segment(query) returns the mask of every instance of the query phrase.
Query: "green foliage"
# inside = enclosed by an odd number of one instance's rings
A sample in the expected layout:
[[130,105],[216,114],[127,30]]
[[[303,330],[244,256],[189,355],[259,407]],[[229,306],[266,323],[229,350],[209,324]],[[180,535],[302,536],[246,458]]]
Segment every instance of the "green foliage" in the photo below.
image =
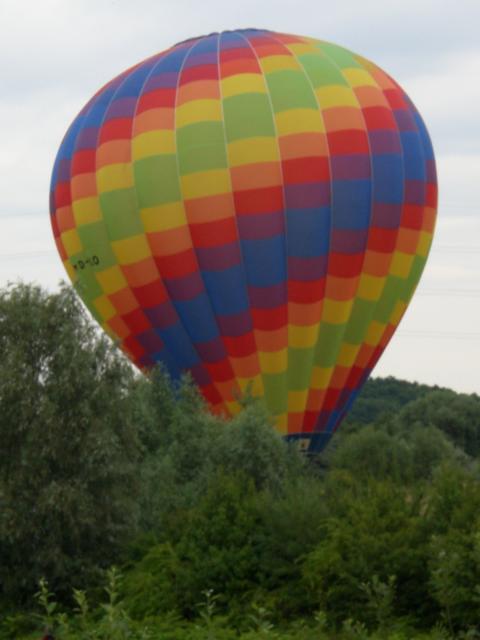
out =
[[97,568],[112,563],[135,525],[136,462],[139,456],[136,432],[130,421],[128,394],[132,379],[131,369],[103,338],[97,334],[71,290],[63,287],[57,294],[48,294],[35,286],[17,285],[0,291],[0,431],[0,538],[1,590],[10,597],[17,599],[32,592],[37,581],[44,575],[52,585],[67,587],[69,581],[80,584],[95,573]]
[[[341,640],[368,638],[375,640],[452,640],[478,637],[480,606],[480,413],[479,398],[388,379],[368,382],[351,415],[323,456],[311,461],[303,458],[274,431],[262,404],[249,397],[241,399],[243,410],[230,422],[211,414],[189,377],[173,383],[161,368],[139,377],[92,326],[69,289],[50,295],[33,286],[15,285],[0,292],[0,639],[35,640],[46,626],[53,628],[59,640],[151,639],[178,640],[246,639]],[[105,568],[120,564],[123,573],[109,569],[106,588],[99,587]],[[27,611],[37,584],[36,612]]]
[[450,630],[477,625],[480,613],[480,486],[477,480],[462,468],[443,467],[435,478],[432,493],[429,517],[436,531],[431,541],[429,562],[430,570],[430,584],[434,596],[441,607],[444,620]]
[[292,478],[302,474],[305,463],[298,451],[288,446],[271,426],[270,421],[262,405],[248,397],[244,400],[244,410],[236,417],[228,422],[210,414],[191,380],[186,376],[176,388],[161,369],[154,369],[148,381],[139,381],[132,397],[136,414],[142,416],[143,424],[140,435],[144,449],[140,472],[142,487],[140,504],[141,508],[142,528],[156,532],[160,537],[165,529],[177,528],[175,522],[177,514],[194,506],[207,491],[213,477],[222,471],[228,474],[240,473],[251,480],[258,491],[267,489],[279,494]]
[[394,578],[397,588],[390,605],[395,616],[402,617],[416,610],[419,619],[425,618],[428,611],[432,611],[432,603],[427,589],[426,546],[428,538],[424,530],[424,522],[422,516],[422,497],[388,481],[381,482],[370,480],[359,486],[348,476],[332,473],[327,483],[334,489],[326,494],[330,513],[324,522],[323,530],[316,548],[306,556],[303,565],[304,577],[310,587],[317,595],[317,603],[327,614],[332,623],[337,626],[347,619],[352,619],[373,627],[379,623],[378,612],[372,611],[364,585],[372,584],[372,579],[389,586]]
[[447,462],[465,462],[466,458],[439,429],[433,426],[425,426],[417,421],[406,430],[401,423],[393,421],[389,423],[369,425],[345,435],[340,434],[336,448],[329,455],[329,468],[348,470],[360,482],[372,477],[380,480],[389,479],[398,484],[407,484],[429,479],[440,464]]
[[342,429],[348,424],[360,424],[364,425],[371,424],[386,416],[388,417],[402,409],[408,404],[430,393],[432,388],[425,385],[398,380],[392,377],[385,378],[372,378],[367,381],[349,413]]
[[407,405],[398,415],[398,422],[408,429],[416,422],[426,425],[435,427],[441,431],[460,449],[472,457],[477,457],[480,452],[480,397],[476,395],[458,394],[450,390],[436,390]]

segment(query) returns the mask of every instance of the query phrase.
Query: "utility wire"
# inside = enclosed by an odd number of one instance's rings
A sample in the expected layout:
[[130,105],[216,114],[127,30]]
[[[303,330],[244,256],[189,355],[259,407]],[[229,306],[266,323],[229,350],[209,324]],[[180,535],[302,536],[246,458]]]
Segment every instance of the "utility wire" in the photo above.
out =
[[[443,251],[457,253],[476,253],[480,254],[480,245],[476,246],[471,245],[467,246],[455,245],[433,245],[432,249],[436,252]],[[38,249],[40,250],[7,252],[1,253],[0,251],[0,258],[25,257],[35,256],[52,255],[56,253],[54,249]]]
[[440,340],[466,340],[464,341],[480,340],[480,332],[456,332],[432,330],[399,330],[395,335],[404,338],[414,338]]

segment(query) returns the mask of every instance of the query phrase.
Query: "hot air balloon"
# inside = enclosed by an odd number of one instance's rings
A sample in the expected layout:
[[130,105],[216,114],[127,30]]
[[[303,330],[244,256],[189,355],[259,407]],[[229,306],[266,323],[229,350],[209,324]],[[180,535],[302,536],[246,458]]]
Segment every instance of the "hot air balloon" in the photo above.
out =
[[67,131],[55,162],[51,186],[51,221],[59,252],[72,283],[95,318],[138,367],[145,371],[161,361],[174,379],[189,371],[214,412],[229,416],[239,411],[239,397],[247,388],[264,399],[279,431],[309,453],[322,449],[340,423],[388,343],[406,309],[423,270],[432,239],[436,213],[436,174],[432,147],[424,123],[407,95],[392,78],[371,62],[339,46],[315,39],[262,30],[246,29],[212,34],[179,43],[131,68],[108,83],[86,104]]

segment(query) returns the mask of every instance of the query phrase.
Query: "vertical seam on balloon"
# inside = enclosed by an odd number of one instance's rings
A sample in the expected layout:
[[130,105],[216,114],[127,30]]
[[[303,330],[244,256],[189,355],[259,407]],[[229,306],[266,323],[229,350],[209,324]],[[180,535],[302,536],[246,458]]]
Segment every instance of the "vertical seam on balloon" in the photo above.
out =
[[[426,199],[427,193],[427,180],[428,176],[427,171],[427,154],[423,138],[426,137],[433,152],[432,144],[428,133],[419,112],[411,99],[399,85],[392,79],[396,86],[401,90],[405,100],[409,107],[416,127],[420,142],[420,147],[422,156],[425,175],[424,183],[425,199],[425,204],[422,206],[424,211],[427,207]],[[425,258],[420,277],[408,297],[407,306],[415,293],[415,292],[426,264],[433,240],[433,230],[432,233],[432,240]],[[422,231],[422,229],[419,234],[419,241]]]
[[251,309],[251,302],[248,289],[248,284],[244,261],[243,251],[238,224],[233,189],[233,184],[231,174],[231,169],[229,161],[228,144],[226,131],[225,116],[224,110],[220,59],[221,39],[222,33],[218,33],[217,59],[218,77],[218,83],[220,99],[220,105],[222,116],[222,127],[224,135],[224,145],[228,168],[229,180],[232,195],[232,199],[234,210],[234,222],[236,230],[238,247],[241,259],[241,268],[243,276],[246,296],[248,303],[248,311],[251,323],[251,331],[255,345],[255,356],[257,363],[258,372],[262,380],[262,388],[264,384],[255,332]]
[[[126,72],[124,72],[122,80],[113,93],[106,107],[98,128],[97,137],[97,145],[99,140],[101,129],[105,121],[107,115],[118,92],[123,85],[142,65],[142,62],[138,65],[136,65]],[[110,250],[114,253],[112,247],[112,241],[108,225],[106,222],[104,212],[101,204],[100,193],[98,186],[97,166],[98,150],[98,146],[95,149],[95,180],[97,192],[97,196],[100,209],[102,212],[102,217],[101,221],[110,244]],[[131,285],[127,281],[127,286],[138,305],[138,309],[142,308],[135,294],[132,289]],[[169,351],[167,345],[163,339],[162,340],[165,351]],[[124,339],[119,339],[117,342],[122,345]],[[132,165],[130,156],[130,171],[133,171]],[[149,62],[154,56],[151,57],[144,62]],[[132,133],[133,131],[133,116],[132,118]],[[130,137],[130,146],[131,144],[132,137]],[[131,331],[128,336],[133,335]],[[117,261],[117,265],[121,268]],[[121,315],[117,313],[116,315]]]
[[[330,147],[324,118],[322,108],[309,75],[301,61],[295,53],[287,44],[283,45],[289,50],[304,74],[307,81],[311,87],[313,95],[317,105],[319,116],[323,124],[325,135],[325,140],[328,151],[327,159],[329,168],[329,208],[330,212],[329,219],[329,234],[327,254],[327,259],[325,275],[324,294],[321,303],[324,304],[326,292],[326,287],[328,271],[328,267],[330,259],[330,252],[332,233],[333,207],[334,205],[332,185],[332,172]],[[313,349],[310,376],[310,384],[305,405],[304,420],[312,390],[312,376],[313,370],[316,365],[315,358],[316,352],[321,336],[320,328],[321,326],[321,316],[318,322],[316,341]],[[315,432],[315,429],[312,429],[312,436]]]
[[[150,253],[155,265],[155,269],[158,274],[158,279],[162,284],[168,295],[168,300],[170,301],[175,312],[176,323],[178,322],[183,328],[187,337],[189,338],[193,351],[198,355],[198,361],[209,377],[210,377],[206,370],[192,338],[184,325],[161,273],[161,271],[154,258],[154,255],[145,228],[142,218],[139,215],[139,222],[143,230],[145,239],[149,247]],[[134,176],[133,163],[133,140],[134,126],[140,100],[143,95],[145,87],[159,65],[172,53],[179,50],[176,45],[159,55],[157,61],[147,75],[138,93],[134,111],[132,118],[132,135],[130,141],[130,159],[132,174]],[[135,196],[138,212],[140,208],[137,185],[133,179],[133,189]],[[169,348],[167,343],[162,336],[165,347],[168,353]],[[154,329],[162,332],[158,326],[153,326]],[[191,45],[194,46],[195,42]]]
[[[284,229],[283,238],[284,245],[285,273],[286,319],[286,344],[284,348],[286,348],[287,359],[285,371],[281,374],[284,382],[287,403],[285,413],[287,417],[286,431],[288,436],[288,394],[289,390],[288,385],[289,346],[288,334],[289,332],[289,312],[288,289],[288,264],[287,241],[287,227],[286,204],[284,177],[278,133],[273,105],[267,81],[261,64],[255,48],[243,32],[238,32],[240,36],[245,40],[255,57],[260,70],[262,78],[266,91],[271,112],[272,122],[275,133],[275,141],[278,154],[280,171],[282,176],[282,190]],[[267,30],[265,33],[270,34]]]
[[[375,319],[375,315],[388,283],[391,264],[398,241],[398,237],[402,224],[402,213],[396,230],[395,247],[390,256],[388,271],[384,278],[381,292],[375,303],[370,316],[368,328]],[[395,125],[401,151],[400,158],[401,156],[402,176],[402,202],[403,204],[405,189],[405,160],[401,138],[401,133],[395,120]],[[384,91],[375,78],[363,64],[363,58],[357,55],[357,60],[360,60],[364,69],[368,72],[370,76],[375,82],[378,89],[382,94],[388,104]],[[368,372],[365,380],[368,378],[375,365],[370,366],[371,358],[368,365],[364,369],[363,375]],[[386,326],[375,348],[380,345],[388,325]],[[358,361],[358,353],[357,357],[352,365],[351,371]],[[337,421],[332,430],[335,431],[340,421]],[[359,389],[364,385],[361,383],[357,389]],[[390,76],[381,70],[391,80]],[[385,347],[381,349],[383,354]],[[374,64],[367,61],[370,64]]]
[[[382,347],[382,351],[378,358],[369,360],[369,371],[372,372],[380,357],[390,342],[393,336],[408,308],[410,302],[420,281],[426,262],[426,258],[420,276],[414,285],[406,300],[402,300],[405,304],[405,308],[401,314],[398,322],[395,327],[394,331]],[[402,96],[409,107],[410,113],[415,112],[421,117],[414,105],[403,89],[395,80],[385,73],[389,79],[402,94]],[[420,140],[420,150],[423,160],[425,174],[424,189],[426,192],[426,172],[425,153],[424,146],[421,140],[418,124],[415,121],[416,132]],[[388,329],[389,321],[383,332],[378,344],[380,345]],[[405,157],[403,143],[401,142],[402,153],[402,164],[405,168]],[[405,279],[407,281],[412,271],[416,253],[414,254],[411,268],[408,275]],[[421,209],[425,210],[425,203]],[[400,140],[401,141],[401,132],[399,130]],[[404,188],[406,180],[404,177]],[[421,230],[419,230],[419,238],[420,236]],[[397,240],[398,242],[398,233]]]
[[[369,132],[362,108],[354,89],[344,74],[342,70],[328,54],[322,48],[321,51],[325,56],[340,73],[347,83],[358,106],[365,130],[369,152],[370,178],[371,182],[369,220],[363,253],[362,262],[359,275],[359,280],[352,298],[351,308],[349,316],[344,326],[341,336],[341,341],[338,354],[340,352],[344,341],[344,337],[348,327],[351,318],[351,314],[355,300],[355,296],[358,291],[365,261],[366,251],[371,230],[371,225],[373,206],[373,200],[374,186],[373,181],[374,177],[371,146],[370,141]],[[334,365],[332,373],[329,379],[329,385],[331,382],[337,365]],[[326,433],[331,433],[332,429],[330,426]]]
[[[101,130],[105,122],[106,117],[119,90],[127,79],[143,64],[141,63],[129,69],[121,74],[122,80],[113,92],[106,106],[99,124],[96,136],[95,157],[95,185],[99,208],[102,213],[101,222],[110,245],[109,249],[114,253],[112,247],[112,242],[101,201],[100,197],[101,193],[98,184],[98,168],[97,164],[98,154],[98,144],[100,137]],[[115,341],[119,346],[123,343],[124,339],[119,338],[119,339]],[[128,287],[138,304],[138,301],[130,286]],[[104,93],[101,89],[97,95],[99,96]],[[116,316],[120,314],[116,311]],[[132,335],[130,331],[129,335]]]
[[[178,182],[180,197],[184,211],[192,248],[197,266],[199,277],[200,277],[207,302],[210,309],[212,318],[217,330],[218,337],[222,338],[214,311],[203,276],[198,259],[196,250],[190,230],[190,225],[186,211],[182,191],[182,185],[180,173],[178,154],[177,133],[176,120],[177,122],[177,104],[180,79],[183,69],[187,60],[196,44],[200,41],[205,41],[209,36],[196,40],[188,50],[178,72],[177,82],[175,95],[174,118],[175,151],[175,160],[177,171]],[[221,341],[226,358],[232,371],[232,378],[235,379],[231,363],[223,341]],[[228,416],[228,412],[223,392],[217,389],[221,398],[222,403]],[[212,384],[217,388],[218,381],[215,381],[211,374]]]
[[[58,183],[54,182],[55,172],[57,168],[57,163],[60,159],[60,153],[64,145],[68,139],[70,133],[79,117],[84,113],[84,119],[86,119],[97,102],[101,93],[105,92],[116,78],[106,83],[82,108],[77,114],[63,138],[57,154],[51,178],[51,189]],[[76,150],[76,146],[78,138],[83,129],[83,124],[73,137],[72,152],[69,158],[70,164],[68,179],[68,185],[70,193],[70,205],[73,214],[73,200],[71,190],[71,182],[72,178],[71,169],[71,163]],[[78,276],[73,280],[66,269],[62,259],[62,263],[69,278],[75,289],[77,284],[80,284]],[[65,248],[61,239],[61,234],[60,232],[59,239],[65,252]],[[54,215],[57,216],[57,208],[55,203],[55,210]],[[71,264],[70,256],[67,255],[68,262]],[[75,222],[75,230],[79,229]]]
[[[401,92],[411,114],[415,125],[417,137],[419,138],[419,142],[420,152],[422,157],[425,176],[423,190],[424,188],[424,203],[422,206],[422,218],[426,207],[426,188],[427,172],[425,151],[419,128],[414,116],[416,109],[412,102],[404,91],[392,77],[390,79]],[[406,307],[397,325],[396,326],[398,327],[402,318],[408,307],[408,305],[414,294],[421,278],[419,278],[405,300]],[[422,231],[420,229],[418,236],[416,249],[418,245]],[[416,251],[409,274],[410,275],[416,255]],[[403,156],[403,144],[402,146],[402,158]],[[426,263],[426,258],[425,260],[424,267]]]
[[[86,108],[85,120],[89,116],[92,110],[97,103],[99,98],[109,87],[113,83],[113,79],[103,87],[87,105],[82,110]],[[83,129],[83,125],[77,133],[73,145],[71,159],[76,154],[78,138]],[[96,196],[100,208],[101,210],[100,200],[97,182],[97,174],[96,161],[94,169]],[[73,282],[74,288],[82,290],[84,286],[80,281],[80,277],[77,277],[77,281]],[[106,113],[116,92],[114,89],[112,96],[105,110]],[[117,347],[121,343],[121,339],[111,339]],[[96,142],[98,142],[101,125],[100,123],[97,131]],[[69,187],[71,191],[71,182],[72,176],[70,171],[69,182]],[[103,329],[107,321],[103,321],[99,324]],[[106,224],[102,215],[101,221],[106,230]],[[80,297],[88,309],[89,305],[83,301],[83,298],[79,292]],[[79,228],[75,220],[75,229]],[[97,150],[95,146],[95,160],[96,158]],[[73,215],[73,198],[71,203]],[[91,303],[93,307],[93,297]]]
[[[53,194],[53,212],[50,206],[50,221],[55,242],[60,242],[63,250],[67,256],[67,261],[62,259],[62,264],[68,277],[70,278],[74,287],[75,287],[75,282],[70,276],[64,264],[66,261],[70,262],[70,257],[66,252],[61,236],[61,231],[56,237],[52,219],[57,219],[57,207],[54,196],[56,187],[58,183],[58,167],[60,163],[60,154],[73,128],[73,125],[84,109],[88,113],[95,98],[92,98],[82,109],[71,124],[63,137],[55,159],[50,181],[50,194]],[[71,197],[71,162],[74,154],[75,144],[77,139],[81,128],[80,128],[74,136],[73,149],[70,159],[70,166],[68,176],[68,182]],[[72,216],[73,214],[73,202],[72,197],[71,198]],[[78,277],[77,275],[76,281],[78,281]]]

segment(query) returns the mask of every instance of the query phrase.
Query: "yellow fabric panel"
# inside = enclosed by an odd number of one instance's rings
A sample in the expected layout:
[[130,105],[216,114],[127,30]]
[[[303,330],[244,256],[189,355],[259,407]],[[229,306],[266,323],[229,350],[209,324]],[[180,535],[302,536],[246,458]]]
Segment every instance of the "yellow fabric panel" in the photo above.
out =
[[385,329],[385,324],[376,321],[372,321],[367,331],[365,339],[365,343],[371,346],[377,346],[382,336]]
[[372,86],[377,87],[377,84],[368,71],[363,69],[355,68],[349,68],[345,69],[342,69],[342,73],[350,85],[351,87],[366,86]]
[[236,415],[240,412],[242,408],[238,401],[228,401],[225,403],[229,412],[232,416]]
[[332,324],[345,324],[350,316],[353,300],[341,301],[333,300],[325,297],[324,308],[322,317],[322,321]]
[[379,299],[384,287],[385,279],[384,277],[380,277],[369,275],[365,273],[362,273],[359,284],[357,295],[364,300],[375,301]]
[[393,255],[392,261],[390,267],[390,274],[402,278],[407,278],[410,272],[411,268],[414,258],[414,256],[399,251],[395,251]]
[[345,343],[343,343],[340,350],[337,360],[337,365],[345,367],[351,367],[354,363],[358,353],[361,345],[357,345]]
[[154,155],[165,154],[172,154],[176,152],[175,137],[173,130],[156,130],[137,135],[132,141],[132,159],[137,160]]
[[102,213],[99,202],[98,197],[94,196],[73,201],[72,208],[74,217],[77,227],[94,222],[96,222],[102,219]]
[[135,263],[145,259],[151,255],[151,252],[145,236],[142,234],[112,242],[112,248],[116,256],[119,263],[126,265]]
[[416,252],[419,256],[423,257],[427,257],[432,242],[433,236],[430,232],[421,231],[419,237],[418,244]]
[[296,413],[299,412],[303,412],[306,406],[308,395],[308,389],[301,391],[288,391],[288,412]]
[[313,346],[316,344],[318,336],[318,323],[312,325],[302,326],[293,325],[289,324],[288,329],[288,336],[289,346],[295,348],[308,348]]
[[96,278],[103,290],[107,294],[111,294],[127,287],[127,282],[120,268],[116,265],[105,270],[95,274]]
[[319,111],[315,109],[302,108],[292,109],[277,114],[275,119],[278,135],[283,136],[298,133],[311,132],[322,133],[326,131]]
[[314,366],[312,370],[311,381],[311,388],[313,389],[322,390],[327,388],[329,384],[333,371],[333,367],[324,367]]
[[133,177],[130,163],[119,163],[117,164],[108,165],[99,169],[96,174],[97,178],[97,185],[100,193],[105,193],[119,189],[123,189],[133,187]]
[[263,71],[267,73],[278,71],[282,71],[286,69],[298,70],[299,66],[294,57],[287,55],[273,55],[271,56],[267,56],[260,59],[261,66]]
[[278,161],[279,157],[278,144],[276,138],[272,137],[258,137],[235,141],[228,144],[227,149],[229,159],[229,163],[231,167],[254,163]]
[[182,194],[185,199],[190,199],[197,198],[224,193],[228,193],[231,191],[229,170],[224,169],[217,169],[204,172],[197,172],[193,174],[182,176],[181,179]]
[[76,271],[72,265],[69,260],[64,260],[66,261],[63,261],[64,268],[66,269],[67,273],[67,274],[70,279],[74,284],[77,280],[78,276]]
[[203,100],[194,100],[177,107],[175,113],[175,117],[176,127],[180,128],[196,122],[211,121],[222,121],[222,106],[220,100]]
[[315,93],[319,102],[321,109],[339,106],[347,106],[358,107],[358,101],[355,96],[350,87],[346,87],[339,85],[333,85],[325,87],[320,87],[315,89]]
[[66,231],[61,234],[61,240],[68,256],[70,257],[78,253],[83,250],[83,247],[80,238],[76,229],[71,229]]
[[93,303],[97,311],[103,320],[107,321],[118,313],[110,301],[106,296],[100,296],[94,300]]
[[286,372],[287,366],[287,359],[288,351],[286,348],[278,351],[270,352],[259,352],[259,360],[262,373],[267,374],[273,374]]
[[226,98],[241,94],[250,93],[266,93],[265,81],[262,75],[258,73],[245,73],[227,77],[221,81],[222,98]]
[[140,213],[144,228],[146,232],[150,232],[165,231],[187,225],[187,220],[183,203],[179,201],[171,203],[159,205],[142,209]]
[[408,303],[403,301],[397,301],[393,311],[390,318],[391,325],[397,326],[406,310]]
[[299,56],[306,54],[316,53],[318,51],[315,47],[310,44],[306,43],[289,43],[285,46],[296,55]]

